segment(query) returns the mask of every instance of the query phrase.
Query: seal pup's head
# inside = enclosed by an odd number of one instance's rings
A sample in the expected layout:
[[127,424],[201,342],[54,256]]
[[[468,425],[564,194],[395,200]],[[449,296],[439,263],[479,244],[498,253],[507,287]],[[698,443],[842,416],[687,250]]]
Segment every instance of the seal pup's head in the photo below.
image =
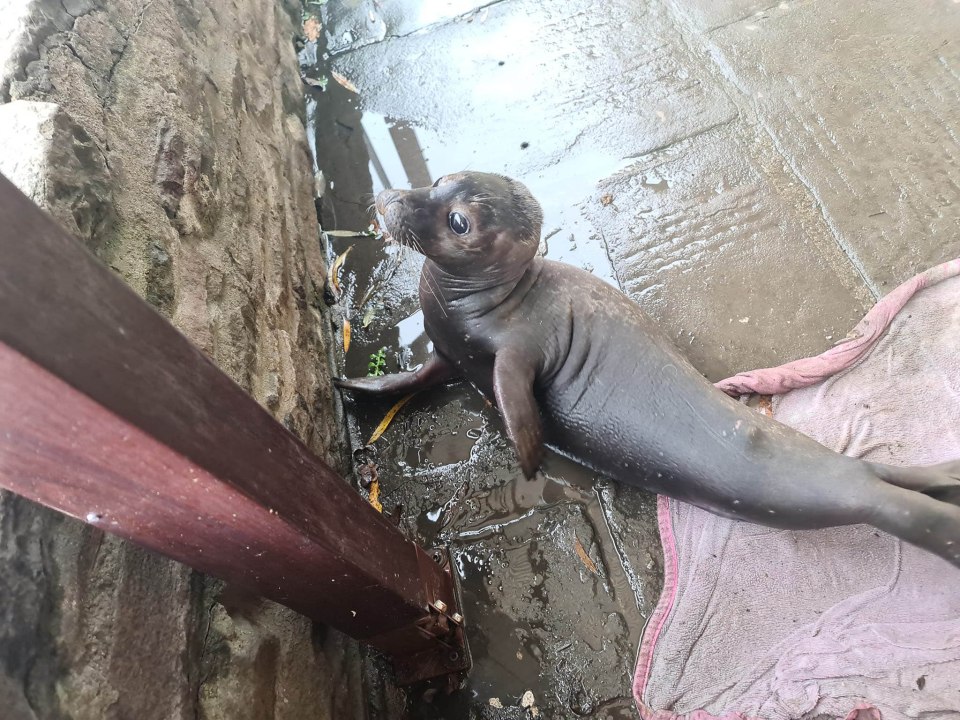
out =
[[462,172],[441,177],[432,186],[413,190],[385,190],[377,196],[376,205],[388,232],[395,240],[422,253],[451,275],[474,277],[512,274],[521,269],[537,254],[543,217],[541,207],[523,184],[501,175],[473,172]]

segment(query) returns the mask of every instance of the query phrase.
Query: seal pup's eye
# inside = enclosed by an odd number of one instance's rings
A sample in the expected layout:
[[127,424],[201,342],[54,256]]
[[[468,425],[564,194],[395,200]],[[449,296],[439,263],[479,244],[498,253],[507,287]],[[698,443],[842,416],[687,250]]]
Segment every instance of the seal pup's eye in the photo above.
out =
[[459,212],[454,211],[449,214],[448,219],[449,226],[454,233],[458,235],[464,235],[468,233],[470,229],[470,224],[467,218]]

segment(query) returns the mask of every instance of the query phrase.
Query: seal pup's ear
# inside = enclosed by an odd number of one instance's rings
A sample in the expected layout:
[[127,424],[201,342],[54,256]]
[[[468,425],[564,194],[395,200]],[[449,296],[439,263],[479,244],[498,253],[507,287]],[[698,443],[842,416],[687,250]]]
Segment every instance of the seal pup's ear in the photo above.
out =
[[520,241],[526,245],[539,245],[543,216],[542,208],[526,186],[519,182],[510,178],[504,177],[509,189],[512,212],[517,221],[517,228]]

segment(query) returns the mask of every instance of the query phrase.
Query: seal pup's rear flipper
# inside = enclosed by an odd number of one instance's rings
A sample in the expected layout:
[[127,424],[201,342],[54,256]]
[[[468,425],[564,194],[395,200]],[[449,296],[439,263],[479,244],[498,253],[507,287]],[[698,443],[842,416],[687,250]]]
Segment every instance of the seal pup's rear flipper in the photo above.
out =
[[496,402],[526,478],[531,479],[535,474],[542,461],[544,453],[542,421],[533,391],[533,386],[536,370],[533,363],[526,359],[520,352],[508,348],[498,352],[495,357],[493,376],[493,385]]
[[433,352],[419,369],[412,371],[384,375],[376,377],[355,378],[351,379],[333,378],[333,382],[337,387],[377,395],[410,393],[429,388],[444,382],[460,377],[458,369],[444,357]]
[[913,544],[939,555],[954,565],[960,568],[960,507],[950,503],[941,501],[924,493],[899,487],[892,484],[885,484],[878,487],[870,500],[876,504],[871,509],[870,524]]
[[960,506],[960,459],[935,465],[906,467],[874,463],[868,463],[881,480],[897,487],[917,491],[932,498]]

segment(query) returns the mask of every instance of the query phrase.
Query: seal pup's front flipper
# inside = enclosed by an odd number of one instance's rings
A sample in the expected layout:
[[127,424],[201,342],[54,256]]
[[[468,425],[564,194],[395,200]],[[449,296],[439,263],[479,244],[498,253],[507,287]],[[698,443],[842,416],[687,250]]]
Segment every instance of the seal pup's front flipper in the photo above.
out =
[[337,387],[377,395],[410,393],[429,388],[460,376],[459,370],[444,357],[434,352],[428,358],[417,370],[379,376],[348,379],[334,378],[333,382]]
[[493,374],[493,386],[496,402],[506,427],[507,433],[515,449],[525,477],[531,479],[541,464],[544,454],[542,421],[532,388],[536,372],[535,366],[519,352],[508,348],[496,353]]

